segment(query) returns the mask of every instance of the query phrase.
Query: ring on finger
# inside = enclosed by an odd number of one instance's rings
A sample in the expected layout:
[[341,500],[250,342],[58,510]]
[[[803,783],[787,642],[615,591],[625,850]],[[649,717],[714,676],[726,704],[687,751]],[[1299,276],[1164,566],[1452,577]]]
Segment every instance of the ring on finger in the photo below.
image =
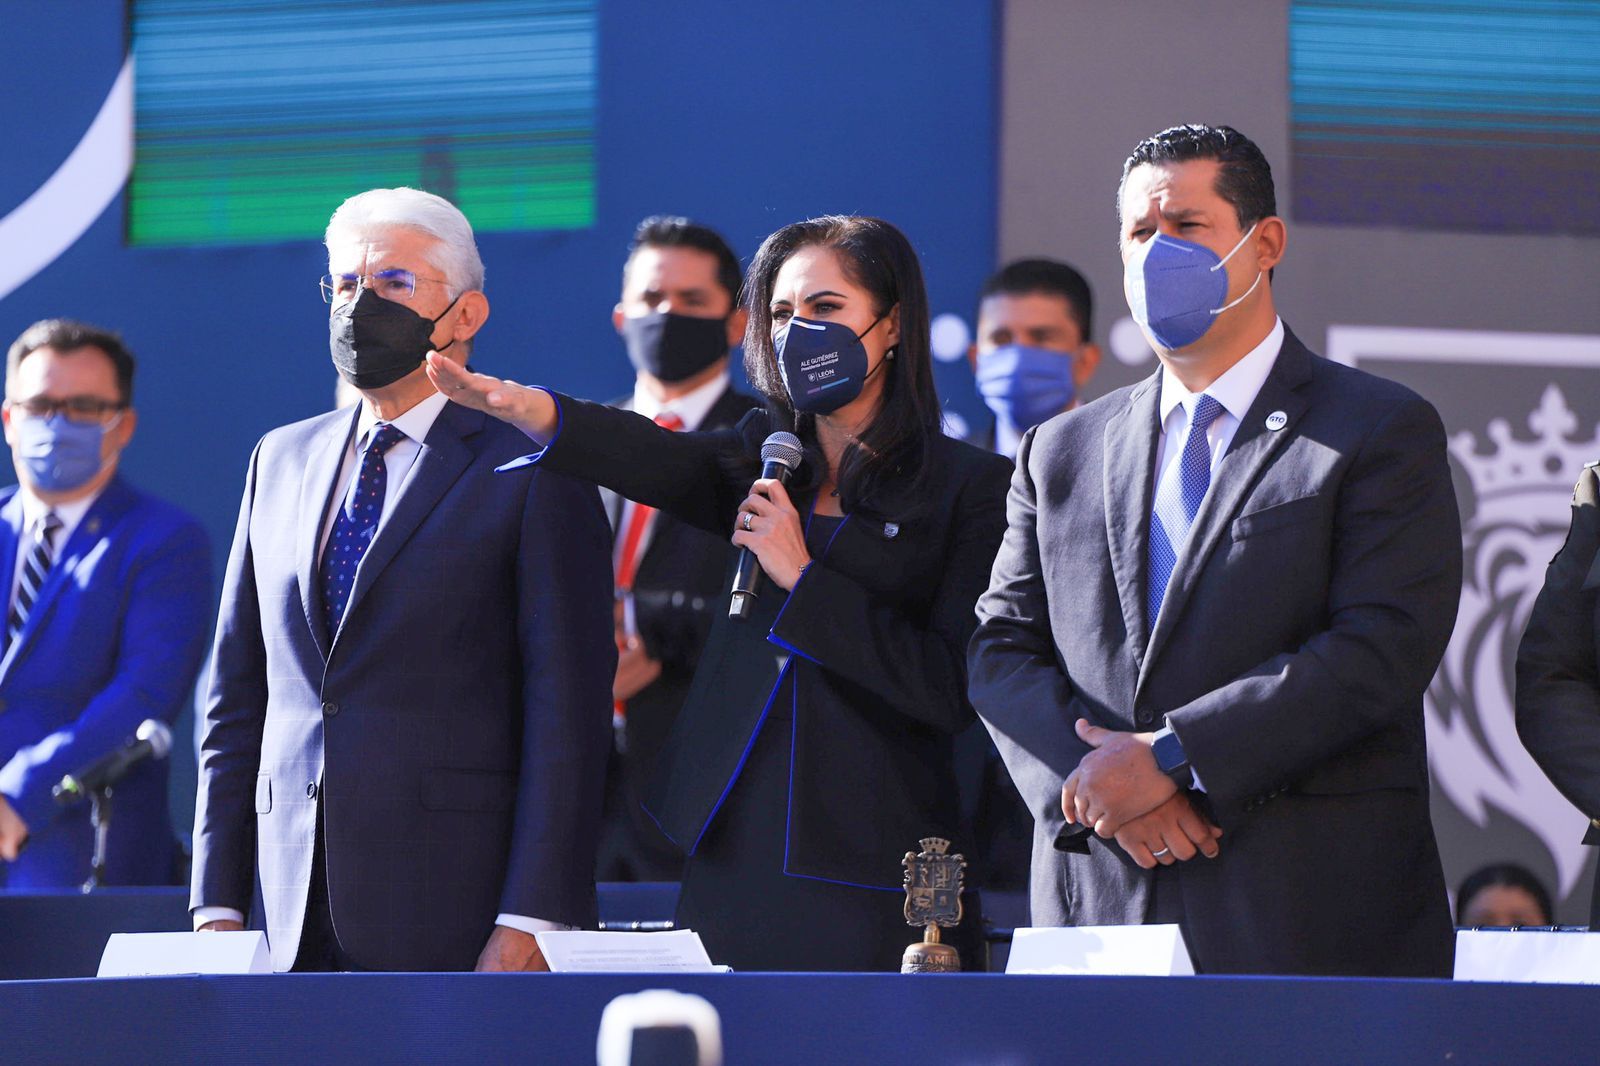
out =
[[743,515],[741,522],[742,529],[747,532],[751,531],[754,514],[753,512],[745,511]]
[[1170,848],[1165,847],[1157,851],[1152,852],[1152,856],[1158,859],[1169,854],[1170,854]]

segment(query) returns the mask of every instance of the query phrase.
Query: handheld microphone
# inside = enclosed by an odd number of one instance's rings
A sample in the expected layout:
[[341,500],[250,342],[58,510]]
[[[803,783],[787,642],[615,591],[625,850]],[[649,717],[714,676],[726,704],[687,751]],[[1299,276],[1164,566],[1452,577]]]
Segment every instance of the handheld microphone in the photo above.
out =
[[71,774],[64,776],[51,792],[58,805],[68,806],[116,783],[138,764],[148,759],[158,760],[166,757],[171,750],[172,734],[167,725],[157,720],[146,719],[124,745]]
[[[774,479],[785,484],[804,459],[800,440],[792,433],[779,431],[771,434],[766,438],[760,453],[763,466],[761,478]],[[731,591],[729,618],[746,618],[755,600],[762,574],[758,558],[750,548],[744,547],[740,551]]]

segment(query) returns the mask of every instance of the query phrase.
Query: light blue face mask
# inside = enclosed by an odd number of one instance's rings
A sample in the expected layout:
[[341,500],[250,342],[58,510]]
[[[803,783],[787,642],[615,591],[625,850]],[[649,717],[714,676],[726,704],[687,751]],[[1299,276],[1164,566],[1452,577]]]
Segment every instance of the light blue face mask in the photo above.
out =
[[34,485],[45,492],[69,492],[91,481],[103,469],[102,444],[105,435],[121,421],[120,414],[106,425],[74,423],[58,412],[47,418],[13,418],[12,424],[17,433],[17,450]]
[[1020,432],[1039,424],[1068,408],[1075,398],[1074,359],[1073,354],[1016,344],[1011,344],[981,353],[977,356],[976,381],[979,392],[998,419]]
[[1261,272],[1245,293],[1224,305],[1229,284],[1224,264],[1245,244],[1257,226],[1253,224],[1231,251],[1220,259],[1208,247],[1158,233],[1137,248],[1125,267],[1125,291],[1132,316],[1159,347],[1169,351],[1193,345],[1208,331],[1216,316],[1245,300],[1261,281]]

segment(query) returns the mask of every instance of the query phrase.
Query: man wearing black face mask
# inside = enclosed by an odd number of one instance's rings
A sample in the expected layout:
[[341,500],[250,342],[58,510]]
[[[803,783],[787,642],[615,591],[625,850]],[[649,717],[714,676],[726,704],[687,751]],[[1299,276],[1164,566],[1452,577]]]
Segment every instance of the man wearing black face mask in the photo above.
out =
[[201,754],[192,899],[196,928],[239,928],[258,876],[274,965],[277,970],[543,970],[533,933],[595,920],[593,873],[604,769],[608,688],[614,670],[605,515],[592,485],[543,473],[516,491],[495,469],[525,450],[525,436],[434,391],[421,367],[429,350],[462,364],[489,311],[475,239],[462,212],[438,197],[411,188],[363,192],[340,205],[327,228],[330,273],[322,279],[333,365],[361,395],[361,404],[269,432],[254,451],[225,581]]
[[[601,880],[648,881],[677,879],[683,857],[642,810],[638,797],[685,697],[715,610],[724,603],[731,548],[727,542],[602,489],[615,534],[616,628],[619,661],[613,689],[614,747],[607,787],[605,826],[596,876]],[[729,427],[757,402],[728,385],[729,350],[743,337],[747,313],[737,306],[742,279],[739,261],[719,233],[682,217],[653,216],[637,226],[623,273],[623,289],[612,318],[637,374],[634,392],[613,405],[636,411],[678,431]]]

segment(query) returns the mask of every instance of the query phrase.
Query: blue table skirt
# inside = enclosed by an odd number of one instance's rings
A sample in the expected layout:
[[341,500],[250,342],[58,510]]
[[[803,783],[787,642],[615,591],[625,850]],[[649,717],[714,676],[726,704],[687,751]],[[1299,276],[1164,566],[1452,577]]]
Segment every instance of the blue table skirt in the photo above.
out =
[[1174,1064],[1321,1063],[1554,1063],[1595,1061],[1600,990],[1573,986],[1516,986],[1444,982],[1206,977],[1178,978],[723,974],[665,977],[561,975],[341,974],[8,982],[0,985],[0,1023],[6,1062],[593,1062],[600,1012],[615,995],[666,986],[704,996],[720,1011],[729,1065],[804,1063],[1131,1063]]

